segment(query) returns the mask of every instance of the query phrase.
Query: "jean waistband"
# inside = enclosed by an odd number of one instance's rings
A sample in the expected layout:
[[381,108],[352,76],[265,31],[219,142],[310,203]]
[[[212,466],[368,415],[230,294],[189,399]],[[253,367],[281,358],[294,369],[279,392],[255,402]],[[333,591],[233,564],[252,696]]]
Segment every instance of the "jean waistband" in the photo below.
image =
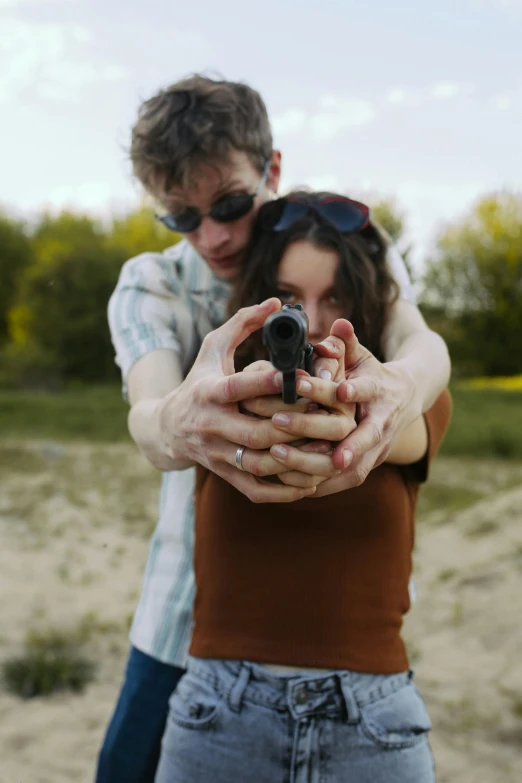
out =
[[320,674],[309,673],[284,675],[278,675],[255,663],[239,661],[224,661],[189,657],[187,670],[210,684],[216,692],[227,697],[230,707],[238,712],[243,701],[250,702],[278,710],[289,710],[296,719],[318,712],[339,716],[344,714],[349,722],[358,722],[360,708],[377,701],[407,685],[413,677],[412,670],[388,675],[375,675],[343,670]]

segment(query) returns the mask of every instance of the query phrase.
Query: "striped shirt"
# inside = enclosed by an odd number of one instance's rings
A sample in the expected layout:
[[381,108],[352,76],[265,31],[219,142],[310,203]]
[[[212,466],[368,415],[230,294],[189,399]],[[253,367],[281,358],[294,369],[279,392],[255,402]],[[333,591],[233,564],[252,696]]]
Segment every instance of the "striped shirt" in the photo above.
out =
[[[110,300],[108,311],[111,335],[116,354],[116,362],[121,369],[125,397],[127,375],[133,364],[142,356],[156,349],[172,349],[179,355],[183,374],[186,375],[196,357],[204,336],[223,323],[230,284],[219,280],[187,241],[183,241],[161,253],[144,253],[126,262],[122,268],[117,286]],[[195,589],[193,568],[194,506],[194,469],[162,473],[159,520],[152,538],[139,602],[130,632],[130,642],[138,649],[162,662],[180,666],[185,666],[192,630],[192,607]],[[415,304],[415,296],[402,258],[394,246],[388,248],[388,262],[393,275],[400,287],[401,297]]]

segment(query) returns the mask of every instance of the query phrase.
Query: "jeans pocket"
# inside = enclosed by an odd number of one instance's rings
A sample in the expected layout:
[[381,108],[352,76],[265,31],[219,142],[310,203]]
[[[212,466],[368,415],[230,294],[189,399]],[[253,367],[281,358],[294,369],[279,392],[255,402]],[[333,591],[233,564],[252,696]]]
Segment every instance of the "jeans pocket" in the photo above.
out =
[[379,746],[388,749],[412,747],[423,740],[432,727],[423,699],[414,685],[410,682],[395,692],[371,704],[365,706],[361,711],[361,718],[363,727],[367,735]]
[[181,679],[169,702],[169,719],[179,726],[191,729],[207,729],[215,724],[219,715],[224,698],[206,681],[198,678],[188,671]]

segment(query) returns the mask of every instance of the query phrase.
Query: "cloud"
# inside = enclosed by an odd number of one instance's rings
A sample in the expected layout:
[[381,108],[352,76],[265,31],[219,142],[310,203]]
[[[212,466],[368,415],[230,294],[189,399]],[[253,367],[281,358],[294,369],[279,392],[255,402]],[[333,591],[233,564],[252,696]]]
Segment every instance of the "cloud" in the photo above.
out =
[[408,215],[409,236],[414,239],[414,262],[419,265],[431,248],[434,238],[447,222],[452,222],[461,218],[480,195],[488,190],[488,182],[479,180],[474,181],[446,182],[427,180],[406,179],[394,182],[393,191]]
[[475,88],[474,85],[454,82],[439,82],[432,86],[429,91],[430,97],[437,99],[447,99],[455,97],[459,95],[469,95],[473,93]]
[[435,83],[431,86],[427,86],[414,90],[403,85],[391,87],[384,93],[384,103],[391,107],[418,107],[431,101],[449,100],[458,96],[469,96],[473,94],[476,88],[473,84],[447,81],[443,81]]
[[275,134],[279,136],[295,135],[306,129],[316,141],[330,141],[344,131],[363,126],[373,121],[376,115],[374,108],[369,101],[357,98],[344,98],[330,93],[320,97],[318,110],[311,112],[307,112],[300,108],[292,108],[274,117],[272,122]]
[[370,102],[364,99],[348,99],[340,98],[332,94],[327,94],[320,99],[321,111],[311,117],[311,127],[317,139],[324,141],[331,140],[342,131],[363,126],[371,122],[375,117],[375,111]]
[[494,105],[498,110],[505,111],[510,109],[513,105],[513,99],[511,95],[504,93],[505,94],[500,94],[495,97],[493,101]]
[[394,105],[411,105],[418,102],[419,98],[413,91],[408,88],[402,86],[398,86],[389,89],[385,94],[385,102]]
[[109,183],[104,181],[93,181],[91,182],[85,182],[77,186],[60,186],[50,189],[47,199],[48,206],[52,209],[65,209],[69,207],[76,207],[80,206],[84,209],[95,211],[102,210],[111,199],[111,187]]
[[142,196],[141,192],[133,192],[132,183],[122,181],[118,183],[100,179],[85,182],[78,184],[63,184],[45,188],[38,186],[29,187],[25,188],[17,200],[17,204],[26,216],[30,214],[39,215],[43,209],[55,215],[63,210],[78,211],[101,217],[134,208],[139,203]]
[[306,124],[307,116],[306,112],[304,110],[297,108],[292,108],[279,115],[275,116],[272,122],[272,126],[275,134],[283,136],[284,135],[290,135],[300,130]]
[[311,188],[316,191],[324,191],[337,192],[341,186],[341,184],[339,176],[335,174],[325,174],[327,175],[312,176],[308,178],[308,183]]
[[125,68],[107,63],[95,63],[91,47],[93,39],[88,28],[77,24],[31,23],[15,18],[4,18],[0,30],[0,104],[19,98],[20,92],[33,89],[40,97],[61,100],[79,99],[78,91],[82,88],[101,82],[121,80],[126,76]]

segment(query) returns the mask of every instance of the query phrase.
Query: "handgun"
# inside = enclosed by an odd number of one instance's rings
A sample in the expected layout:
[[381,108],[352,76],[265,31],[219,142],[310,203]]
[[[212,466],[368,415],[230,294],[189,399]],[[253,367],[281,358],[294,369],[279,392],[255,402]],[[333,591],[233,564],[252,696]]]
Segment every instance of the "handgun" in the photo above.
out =
[[308,340],[309,322],[301,304],[291,305],[286,303],[280,311],[271,315],[266,321],[263,328],[263,343],[269,354],[270,361],[275,368],[281,372],[283,377],[282,396],[284,403],[293,404],[297,401],[296,382],[296,370],[301,368],[313,376],[313,346]]

